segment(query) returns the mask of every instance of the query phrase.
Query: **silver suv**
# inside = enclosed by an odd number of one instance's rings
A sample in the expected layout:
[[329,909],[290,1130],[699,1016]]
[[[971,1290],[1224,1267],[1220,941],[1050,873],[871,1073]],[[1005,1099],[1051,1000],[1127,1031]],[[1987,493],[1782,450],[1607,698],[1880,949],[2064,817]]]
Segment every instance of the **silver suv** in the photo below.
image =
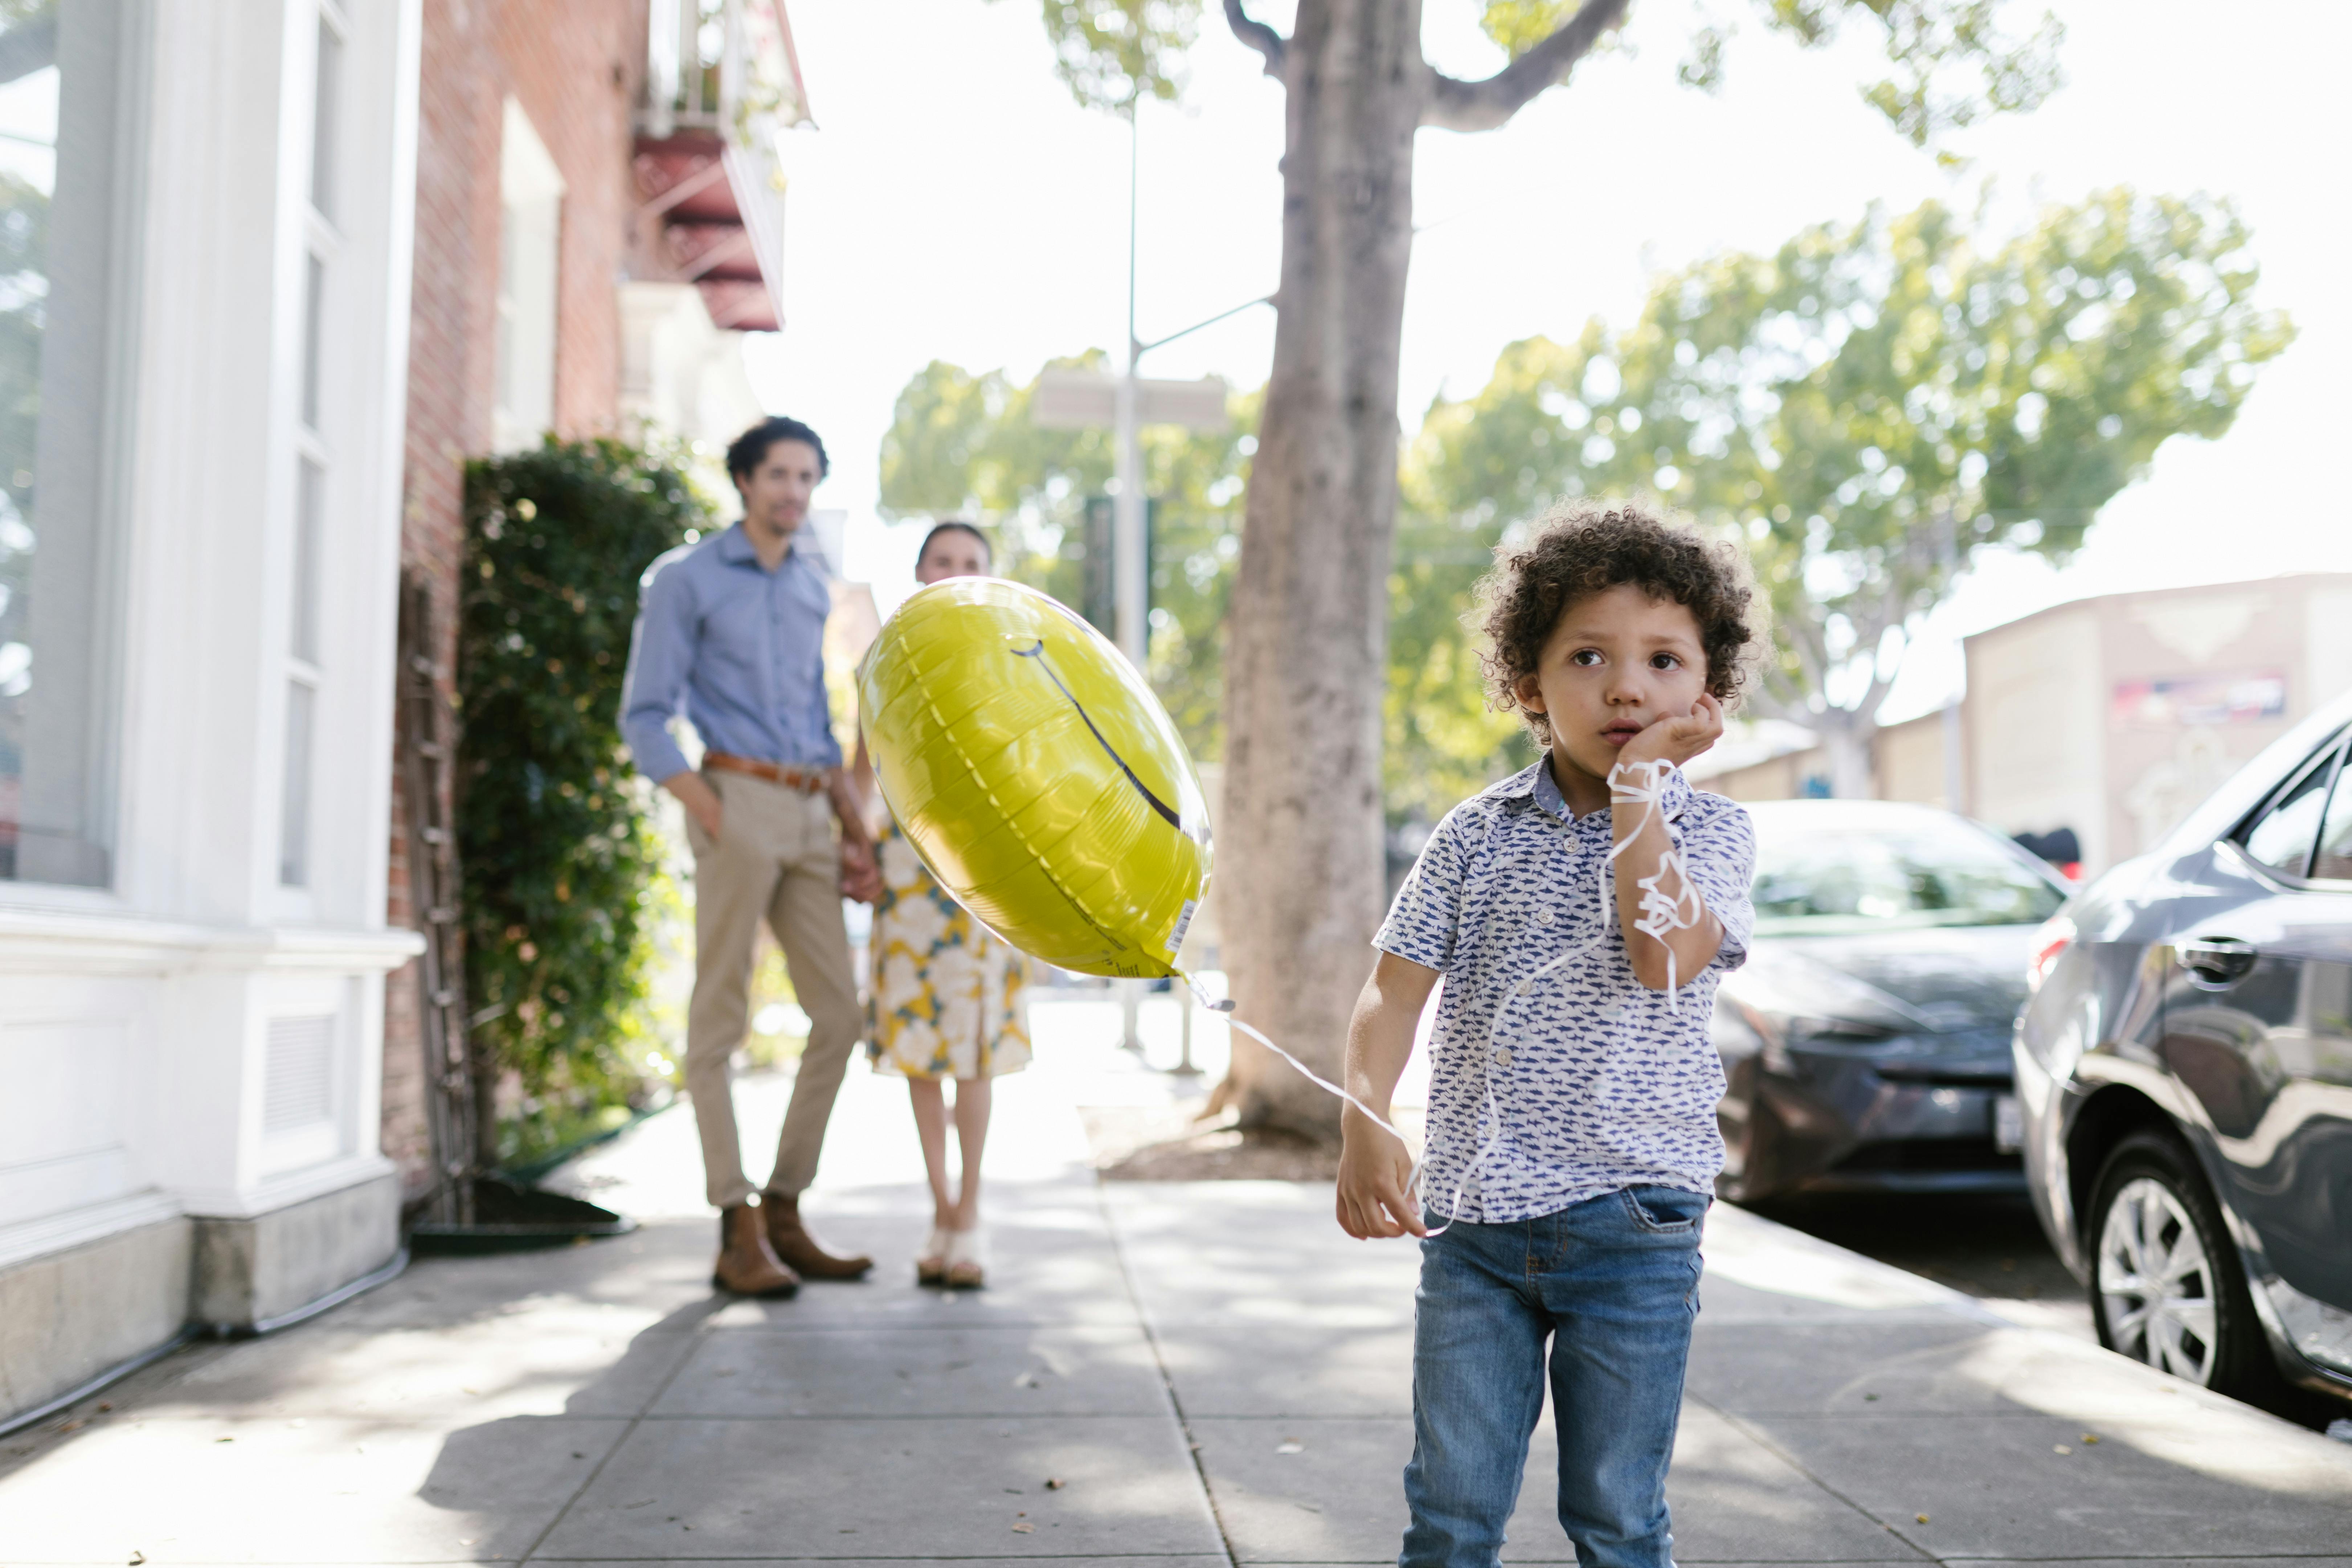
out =
[[2114,868],[2073,898],[2040,931],[2013,1051],[2028,1175],[2039,1216],[2058,1252],[2088,1288],[2101,1342],[2183,1378],[2245,1398],[2276,1394],[2283,1382],[2352,1397],[2352,696],[2300,724],[2213,795],[2153,852]]

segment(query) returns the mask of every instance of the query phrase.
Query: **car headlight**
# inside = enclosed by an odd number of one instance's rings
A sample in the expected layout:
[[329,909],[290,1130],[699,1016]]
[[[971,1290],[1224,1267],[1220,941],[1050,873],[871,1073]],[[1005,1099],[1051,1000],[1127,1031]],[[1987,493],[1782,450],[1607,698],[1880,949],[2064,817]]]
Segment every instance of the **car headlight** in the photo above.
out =
[[1760,1042],[1759,1058],[1767,1070],[1784,1076],[1793,1076],[1795,1068],[1790,1047],[1799,1044],[1809,1046],[1866,1046],[1892,1038],[1899,1032],[1878,1022],[1862,1019],[1830,1017],[1778,1010],[1734,999],[1731,1004],[1738,1017]]

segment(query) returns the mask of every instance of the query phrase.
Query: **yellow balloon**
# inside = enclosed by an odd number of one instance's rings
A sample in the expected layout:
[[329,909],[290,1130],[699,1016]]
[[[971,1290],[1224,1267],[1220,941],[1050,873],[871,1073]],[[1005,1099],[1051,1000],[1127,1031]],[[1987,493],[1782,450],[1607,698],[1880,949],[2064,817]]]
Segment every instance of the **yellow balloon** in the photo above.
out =
[[936,879],[971,914],[1024,952],[1065,969],[1107,976],[1158,977],[1176,974],[1175,956],[1209,883],[1211,846],[1205,797],[1187,752],[1164,710],[1132,666],[1091,626],[1050,596],[1001,578],[961,577],[927,586],[906,600],[882,629],[857,672],[861,720],[886,804]]

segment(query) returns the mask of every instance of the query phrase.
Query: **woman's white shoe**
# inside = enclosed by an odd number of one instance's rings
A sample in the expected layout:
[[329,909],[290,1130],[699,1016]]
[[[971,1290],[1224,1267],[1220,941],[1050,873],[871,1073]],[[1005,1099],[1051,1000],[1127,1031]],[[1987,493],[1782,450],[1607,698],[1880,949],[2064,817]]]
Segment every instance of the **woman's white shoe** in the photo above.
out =
[[950,1288],[979,1289],[985,1285],[988,1251],[984,1229],[976,1224],[971,1229],[949,1232],[947,1238],[945,1281]]
[[938,1284],[943,1282],[947,1276],[949,1254],[954,1233],[935,1224],[917,1258],[915,1267],[919,1284]]

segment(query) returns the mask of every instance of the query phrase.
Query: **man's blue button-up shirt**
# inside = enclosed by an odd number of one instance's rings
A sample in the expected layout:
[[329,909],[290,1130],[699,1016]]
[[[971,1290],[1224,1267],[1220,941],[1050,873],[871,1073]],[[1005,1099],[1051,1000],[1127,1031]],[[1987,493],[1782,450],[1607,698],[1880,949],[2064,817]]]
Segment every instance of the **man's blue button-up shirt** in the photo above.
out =
[[1613,1190],[1648,1184],[1708,1194],[1725,1158],[1716,1114],[1726,1083],[1710,1029],[1718,981],[1744,960],[1752,931],[1753,835],[1747,813],[1726,797],[1693,790],[1675,770],[1658,806],[1694,883],[1724,931],[1717,955],[1670,994],[1645,987],[1633,973],[1610,887],[1615,875],[1650,876],[1651,867],[1608,866],[1613,808],[1573,816],[1543,760],[1455,807],[1436,828],[1400,892],[1374,945],[1445,976],[1434,1029],[1423,1197],[1437,1214],[1490,1225],[1542,1216]]
[[832,728],[823,663],[823,633],[831,605],[827,571],[812,538],[799,537],[775,571],[763,568],[740,522],[711,537],[664,554],[646,570],[625,685],[620,727],[638,767],[657,782],[687,770],[688,763],[667,724],[682,709],[708,749],[764,762],[816,768],[838,767],[844,759]]

